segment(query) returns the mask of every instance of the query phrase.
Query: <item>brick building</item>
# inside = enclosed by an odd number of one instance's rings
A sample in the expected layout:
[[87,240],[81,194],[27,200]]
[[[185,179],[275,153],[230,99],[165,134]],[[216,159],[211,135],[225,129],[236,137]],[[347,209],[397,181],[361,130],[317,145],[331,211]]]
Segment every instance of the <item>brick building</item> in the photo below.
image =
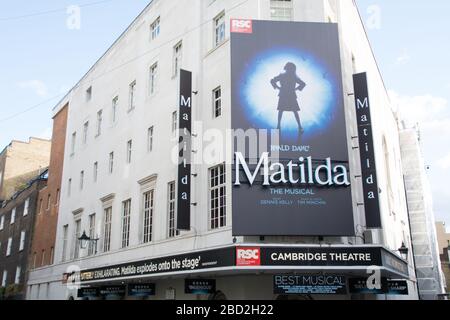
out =
[[26,291],[26,284],[28,277],[29,255],[34,224],[37,208],[37,202],[39,190],[46,186],[47,180],[47,169],[45,171],[30,181],[24,189],[13,195],[13,197],[5,201],[0,211],[0,271],[1,275],[0,292],[0,299],[24,299]]
[[26,185],[29,180],[43,172],[44,169],[48,167],[49,161],[51,142],[47,140],[35,138],[31,137],[28,142],[16,141],[12,141],[0,154],[0,202],[9,199]]
[[447,293],[450,293],[450,233],[447,232],[445,222],[437,222],[436,225],[437,235],[441,260],[442,269],[446,281],[446,285]]
[[53,263],[53,250],[55,245],[56,235],[56,228],[58,216],[61,185],[61,181],[63,166],[63,160],[67,122],[67,118],[68,106],[64,106],[53,118],[53,129],[48,180],[47,186],[40,190],[38,197],[39,203],[45,205],[40,205],[41,209],[38,213],[35,220],[35,231],[33,235],[32,247],[30,252],[32,260],[34,256],[40,257],[31,268],[39,268]]

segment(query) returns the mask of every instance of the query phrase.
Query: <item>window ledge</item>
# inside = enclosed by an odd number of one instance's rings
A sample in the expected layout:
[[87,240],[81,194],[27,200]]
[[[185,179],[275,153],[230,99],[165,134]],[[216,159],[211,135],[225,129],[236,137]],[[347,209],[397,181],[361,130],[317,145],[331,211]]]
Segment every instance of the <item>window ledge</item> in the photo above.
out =
[[223,46],[229,42],[230,38],[225,38],[227,39],[224,39],[221,43],[216,45],[210,50],[206,53],[205,58],[212,54],[216,51],[223,47]]

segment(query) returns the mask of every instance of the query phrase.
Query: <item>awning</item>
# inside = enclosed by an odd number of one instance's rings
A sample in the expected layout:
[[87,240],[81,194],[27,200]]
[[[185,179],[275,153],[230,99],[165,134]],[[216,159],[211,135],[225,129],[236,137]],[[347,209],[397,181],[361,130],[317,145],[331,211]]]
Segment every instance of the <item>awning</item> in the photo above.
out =
[[371,270],[378,269],[383,277],[394,279],[409,279],[407,262],[382,246],[345,246],[287,245],[283,246],[275,245],[263,245],[246,244],[225,247],[212,250],[198,251],[172,256],[167,256],[128,262],[91,269],[83,270],[76,274],[72,275],[69,281],[79,281],[82,285],[129,280],[146,279],[154,279],[172,277],[183,277],[200,274],[204,275],[213,274],[218,275],[265,273],[270,274],[280,272],[321,272],[340,273],[355,276],[367,276],[371,274]]

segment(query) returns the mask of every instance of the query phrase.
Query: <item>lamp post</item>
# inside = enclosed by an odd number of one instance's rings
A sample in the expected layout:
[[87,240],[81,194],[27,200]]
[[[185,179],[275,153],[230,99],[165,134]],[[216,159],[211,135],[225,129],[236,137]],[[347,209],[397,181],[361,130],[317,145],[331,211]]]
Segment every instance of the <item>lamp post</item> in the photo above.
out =
[[404,260],[408,260],[408,256],[409,250],[406,246],[404,242],[403,242],[401,247],[398,250],[398,251],[401,255]]
[[95,251],[94,249],[94,254],[98,253],[97,252],[97,243],[99,239],[93,239],[88,236],[87,235],[85,231],[83,231],[83,233],[81,237],[77,239],[79,240],[81,249],[85,249],[89,246],[87,245],[91,243],[94,245]]

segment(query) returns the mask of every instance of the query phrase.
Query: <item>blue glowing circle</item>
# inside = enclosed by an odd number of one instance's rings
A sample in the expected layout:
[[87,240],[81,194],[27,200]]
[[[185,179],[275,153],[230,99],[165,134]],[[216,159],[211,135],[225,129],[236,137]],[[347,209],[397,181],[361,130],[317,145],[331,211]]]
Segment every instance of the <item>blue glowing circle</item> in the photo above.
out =
[[[297,96],[300,108],[300,115],[305,137],[310,137],[326,130],[333,118],[337,99],[336,80],[326,69],[323,65],[310,55],[297,49],[285,48],[278,48],[263,53],[255,58],[248,66],[239,82],[240,94],[240,101],[244,108],[248,121],[257,128],[266,129],[276,129],[278,120],[278,90],[273,89],[270,80],[284,72],[285,63],[291,62],[296,65],[299,78],[305,82],[306,86],[303,91],[297,91]],[[298,133],[298,126],[293,112],[284,112],[281,127],[282,136],[296,137]]]

